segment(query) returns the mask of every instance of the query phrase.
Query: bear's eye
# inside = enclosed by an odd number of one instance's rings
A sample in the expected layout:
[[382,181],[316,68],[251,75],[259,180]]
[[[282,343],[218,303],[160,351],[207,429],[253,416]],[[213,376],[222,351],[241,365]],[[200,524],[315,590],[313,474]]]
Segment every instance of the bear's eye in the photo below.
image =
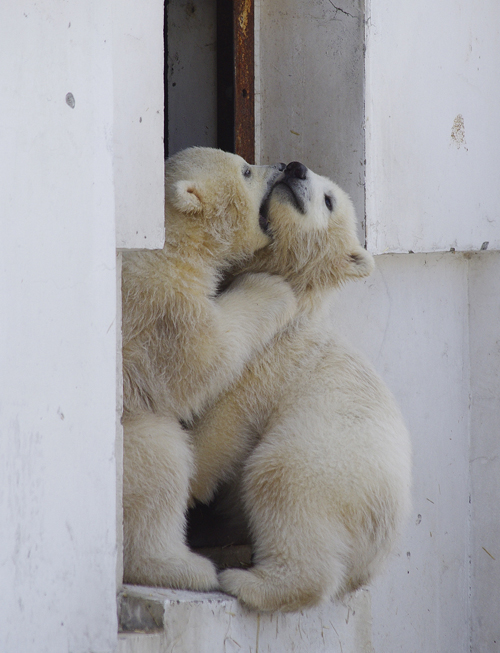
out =
[[245,167],[243,170],[243,175],[245,178],[249,178],[251,175],[251,169],[249,167]]
[[325,204],[329,211],[332,211],[333,207],[332,198],[327,195],[325,195]]

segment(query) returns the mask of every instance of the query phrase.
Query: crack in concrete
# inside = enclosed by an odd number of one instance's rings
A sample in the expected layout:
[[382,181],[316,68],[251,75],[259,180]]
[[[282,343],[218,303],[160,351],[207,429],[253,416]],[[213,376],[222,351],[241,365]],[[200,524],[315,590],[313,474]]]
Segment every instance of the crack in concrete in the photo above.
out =
[[354,18],[356,18],[357,17],[353,15],[344,10],[339,7],[335,6],[332,1],[333,0],[329,0],[330,3],[335,10],[336,12],[340,12],[345,15]]

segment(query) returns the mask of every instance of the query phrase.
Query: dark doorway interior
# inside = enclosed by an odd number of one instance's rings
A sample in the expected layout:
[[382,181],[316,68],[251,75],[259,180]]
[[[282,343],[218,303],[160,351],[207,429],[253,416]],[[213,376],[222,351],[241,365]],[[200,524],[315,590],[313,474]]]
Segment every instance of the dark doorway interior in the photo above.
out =
[[164,20],[165,46],[164,86],[165,90],[165,157],[192,145],[211,146],[238,153],[250,163],[254,163],[254,19],[253,0],[166,0]]

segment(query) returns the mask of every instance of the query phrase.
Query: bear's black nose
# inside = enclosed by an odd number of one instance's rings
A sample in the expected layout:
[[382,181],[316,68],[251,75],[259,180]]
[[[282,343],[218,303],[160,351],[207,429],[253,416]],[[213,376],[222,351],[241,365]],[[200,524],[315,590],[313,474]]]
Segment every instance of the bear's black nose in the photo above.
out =
[[296,177],[296,178],[306,180],[307,168],[304,164],[296,161],[292,161],[286,166],[285,173],[288,176]]

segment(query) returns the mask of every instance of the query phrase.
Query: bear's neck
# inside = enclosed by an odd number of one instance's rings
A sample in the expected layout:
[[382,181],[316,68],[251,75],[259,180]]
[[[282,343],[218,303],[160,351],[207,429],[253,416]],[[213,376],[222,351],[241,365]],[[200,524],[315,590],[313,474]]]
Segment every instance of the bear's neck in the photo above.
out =
[[332,288],[326,288],[304,287],[302,283],[297,283],[297,280],[292,277],[288,279],[288,280],[294,291],[297,300],[298,312],[304,315],[312,315],[321,310],[325,303],[330,297],[332,293]]
[[162,251],[163,258],[168,267],[168,277],[173,290],[180,287],[193,293],[206,296],[215,294],[222,275],[230,264],[230,250],[227,243],[221,242],[201,229],[191,229],[183,233],[166,233],[165,244]]
[[292,287],[296,296],[300,312],[309,313],[316,311],[332,294],[341,285],[340,264],[334,261],[324,261],[320,255],[314,256],[312,250],[310,257],[296,255],[294,248],[284,251],[271,247],[257,253],[249,265],[245,267],[243,271],[264,272],[281,275]]

